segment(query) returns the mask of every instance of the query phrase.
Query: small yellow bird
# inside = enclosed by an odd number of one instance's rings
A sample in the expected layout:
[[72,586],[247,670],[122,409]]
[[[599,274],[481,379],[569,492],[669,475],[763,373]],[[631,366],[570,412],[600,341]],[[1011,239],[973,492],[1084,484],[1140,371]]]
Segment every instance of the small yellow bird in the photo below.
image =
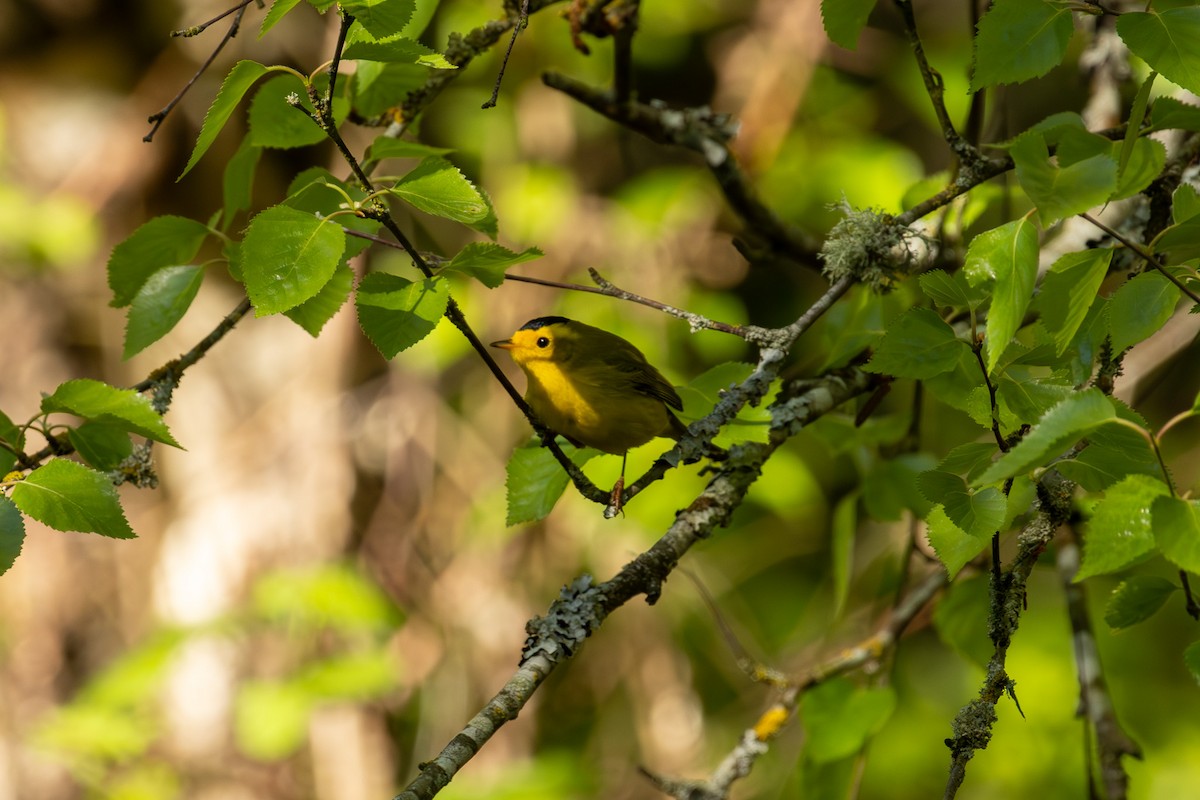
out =
[[[684,408],[677,391],[633,344],[615,334],[559,315],[531,319],[509,338],[491,343],[491,346],[507,350],[528,379],[525,399],[543,424],[572,443],[624,456],[628,450],[659,436],[678,440],[687,429],[671,410]],[[624,460],[621,477],[613,491],[614,504],[619,507],[624,475]]]

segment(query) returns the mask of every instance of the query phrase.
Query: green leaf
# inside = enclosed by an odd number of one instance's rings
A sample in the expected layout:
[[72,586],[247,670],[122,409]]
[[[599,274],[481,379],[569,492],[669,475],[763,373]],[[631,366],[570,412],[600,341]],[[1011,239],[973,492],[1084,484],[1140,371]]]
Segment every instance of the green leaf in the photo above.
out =
[[967,309],[974,311],[979,308],[985,298],[982,293],[970,286],[964,272],[960,270],[951,275],[942,270],[932,270],[921,275],[918,280],[921,288],[927,297],[940,308]]
[[1051,0],[997,0],[978,23],[978,33],[975,39],[974,68],[970,91],[975,92],[995,84],[1020,82],[1043,75],[1063,61],[1073,30],[1070,6]]
[[[507,512],[506,525],[510,526],[528,522],[539,521],[548,515],[570,482],[569,477],[552,453],[535,439],[531,439],[515,450],[506,467]],[[576,465],[581,466],[593,457],[600,454],[597,450],[586,448],[576,448],[560,438],[559,442],[563,451]]]
[[417,64],[437,69],[457,69],[455,65],[446,60],[444,55],[410,38],[391,38],[384,40],[377,40],[364,32],[357,35],[348,36],[342,57],[352,60],[367,60],[375,62]]
[[1119,571],[1143,560],[1157,549],[1149,511],[1157,498],[1168,496],[1171,490],[1159,479],[1138,474],[1128,476],[1108,489],[1103,499],[1096,504],[1087,526],[1081,567],[1074,578],[1077,582],[1089,577]]
[[953,649],[981,668],[986,669],[995,648],[987,635],[990,606],[989,579],[982,574],[967,578],[954,581],[936,605],[933,615],[935,628],[940,638]]
[[1151,122],[1148,132],[1153,132],[1170,129],[1180,129],[1194,131],[1200,131],[1200,106],[1185,103],[1173,97],[1160,97],[1154,101],[1151,111]]
[[395,105],[397,98],[401,98],[424,85],[429,77],[427,68],[416,64],[382,63],[367,61],[358,61],[350,82],[350,94],[353,108],[363,117],[372,117],[382,114]]
[[[1085,490],[1096,492],[1105,490],[1128,475],[1139,474],[1158,478],[1161,474],[1161,467],[1150,444],[1142,434],[1124,425],[1104,425],[1088,435],[1088,447],[1071,459],[1060,462],[1057,468],[1064,476],[1079,483]],[[1115,398],[1113,402],[1119,417],[1133,422],[1144,430],[1148,427],[1146,421]]]
[[937,504],[926,517],[926,529],[928,541],[946,570],[951,581],[960,572],[963,567],[985,549],[991,541],[991,534],[972,536],[959,527],[949,518],[943,506]]
[[441,156],[454,151],[450,148],[437,147],[417,142],[385,136],[380,136],[374,140],[367,151],[366,163],[373,163],[389,158],[424,158],[430,156]]
[[[1029,369],[1014,367],[1005,372],[996,382],[997,399],[1007,431],[1026,423],[1031,423],[1039,418],[1050,408],[1074,392],[1074,387],[1055,376],[1042,378],[1031,375]],[[1006,423],[1010,420],[1015,422],[1011,426]],[[987,421],[990,427],[990,414]]]
[[821,0],[821,12],[824,28],[831,41],[846,49],[855,50],[861,30],[866,26],[869,15],[875,4],[875,0]]
[[[1134,196],[1148,187],[1161,173],[1166,161],[1166,150],[1162,143],[1151,139],[1140,138],[1135,141],[1128,164],[1120,174],[1117,187],[1109,199],[1118,200]],[[1119,143],[1113,142],[1112,147],[1114,157],[1119,157]]]
[[1144,120],[1151,90],[1157,73],[1151,71],[1138,90],[1131,108],[1126,131],[1121,147],[1118,162],[1119,174],[1123,174],[1133,152],[1134,145],[1139,139],[1141,126]]
[[132,453],[132,443],[128,432],[118,425],[88,421],[76,428],[70,428],[67,433],[69,441],[83,459],[94,468],[104,471],[115,469],[120,463]]
[[415,0],[341,0],[340,6],[374,37],[383,38],[399,34],[405,27],[415,11]]
[[992,457],[996,452],[996,447],[994,443],[982,442],[969,442],[953,448],[937,466],[938,470],[958,475],[965,475],[969,479],[983,472],[991,463]]
[[880,730],[891,716],[896,706],[895,691],[889,687],[863,688],[854,686],[848,679],[837,677],[819,684],[804,694],[801,701],[799,716],[803,721],[807,737],[805,755],[816,763],[827,763],[855,754],[862,750],[869,738]]
[[310,113],[312,109],[305,86],[296,75],[288,73],[275,76],[263,83],[255,93],[248,112],[249,128],[245,142],[255,147],[288,149],[312,145],[325,141],[325,131],[305,112],[288,102],[288,96],[294,96]]
[[384,273],[373,273],[366,276],[359,285],[356,297],[356,303],[360,325],[366,335],[387,359],[393,358],[400,352],[415,344],[432,332],[445,312],[449,299],[448,283],[442,278],[436,277],[414,282],[401,277]]
[[858,520],[857,509],[860,493],[856,491],[848,493],[838,501],[834,509],[831,522],[831,576],[833,588],[833,605],[832,618],[839,618],[844,608],[848,595],[853,562],[854,542]]
[[[13,424],[11,420],[4,412],[0,411],[0,442],[9,445],[13,450],[20,451],[24,449],[25,436],[22,430]],[[17,462],[17,456],[7,448],[0,446],[0,477],[4,476]]]
[[1194,94],[1200,94],[1200,51],[1194,46],[1200,39],[1200,7],[1193,6],[1146,12],[1129,12],[1121,14],[1116,21],[1117,32],[1131,51],[1164,77]]
[[1017,178],[1022,188],[1037,207],[1039,218],[1043,225],[1083,212],[1105,203],[1118,188],[1116,160],[1108,153],[1100,154],[1065,165],[1050,163],[1046,142],[1042,136],[1025,134],[1019,137],[1010,150],[1016,166]]
[[295,307],[282,313],[295,322],[313,337],[317,337],[324,326],[346,302],[353,284],[354,274],[346,263],[340,263],[336,268],[333,275],[315,296]]
[[542,251],[536,248],[529,248],[519,253],[507,249],[497,244],[486,242],[473,242],[468,244],[453,257],[444,267],[444,271],[460,273],[475,278],[489,288],[496,288],[504,283],[505,272],[508,267],[542,257]]
[[[322,219],[338,214],[331,222],[353,230],[376,235],[382,224],[375,220],[344,212],[365,201],[366,193],[360,188],[342,181],[323,168],[314,167],[302,171],[294,178],[288,188],[288,196],[282,205],[312,214]],[[347,260],[370,246],[370,241],[359,237],[349,237],[346,242],[341,261]]]
[[128,359],[160,339],[172,329],[187,311],[199,290],[204,277],[204,268],[195,266],[174,266],[159,270],[148,279],[133,300],[128,313],[125,335],[123,358]]
[[1147,620],[1156,613],[1179,587],[1167,580],[1156,576],[1136,576],[1122,582],[1113,592],[1106,606],[1105,613],[1105,621],[1112,628],[1116,630],[1127,628]]
[[471,182],[467,180],[454,165],[440,157],[428,157],[408,173],[391,189],[392,193],[424,212],[467,224],[480,222],[488,216],[490,206]]
[[149,439],[176,447],[180,447],[157,412],[153,408],[149,399],[132,390],[119,389],[99,381],[88,379],[76,379],[61,384],[54,393],[43,398],[41,408],[44,413],[62,412],[75,414],[86,419],[114,425]]
[[19,510],[8,497],[0,494],[0,576],[12,567],[22,548],[25,536],[24,520]]
[[242,245],[241,258],[247,292],[255,307],[256,316],[265,316],[293,308],[315,296],[329,281],[341,260],[345,244],[345,235],[338,223],[286,206],[275,206],[257,214],[248,227]]
[[1163,555],[1178,567],[1191,573],[1200,573],[1200,504],[1196,501],[1167,496],[1155,498],[1151,508],[1152,524],[1156,541]]
[[225,79],[206,115],[196,144],[186,166],[179,179],[187,175],[212,144],[245,94],[253,84],[270,70],[261,64],[244,59],[235,65]]
[[1027,216],[975,237],[968,249],[967,260],[979,259],[985,261],[995,278],[992,303],[988,316],[986,339],[986,363],[989,374],[993,373],[998,362],[1019,328],[1032,297],[1037,275],[1038,236],[1036,228]]
[[258,37],[260,39],[277,23],[301,1],[299,0],[274,0],[271,7],[265,16],[259,30]]
[[920,491],[918,485],[918,475],[935,467],[932,456],[924,453],[904,453],[878,462],[864,477],[862,484],[863,504],[873,519],[894,521],[902,519],[904,511],[910,511],[919,517],[924,517],[933,505]]
[[262,152],[261,148],[251,146],[245,138],[227,164],[223,176],[223,207],[222,230],[228,230],[239,213],[248,210],[252,204],[253,181]]
[[28,474],[25,479],[13,487],[11,498],[13,503],[28,516],[56,530],[65,531],[93,532],[115,538],[131,538],[135,536],[123,514],[116,490],[110,481],[102,474],[77,463],[60,458],[55,458]]
[[955,335],[954,330],[933,310],[918,307],[909,310],[892,323],[877,347],[866,368],[870,372],[915,379],[926,379],[954,369],[963,353],[969,351],[969,346]]
[[303,744],[308,732],[309,721],[316,699],[302,688],[289,684],[264,681],[248,681],[241,686],[235,702],[234,717],[234,736],[238,749],[251,758],[266,762],[278,761],[291,755]]
[[145,223],[114,248],[107,264],[109,286],[113,293],[112,307],[123,307],[129,305],[152,275],[163,268],[185,264],[195,257],[210,231],[205,225],[190,219],[174,216],[158,216]]
[[282,569],[266,574],[254,584],[251,606],[256,617],[315,635],[321,630],[328,629],[349,633],[364,631],[391,632],[403,621],[403,615],[380,588],[353,568],[342,564],[326,564],[307,568]]
[[941,505],[948,519],[968,535],[974,537],[989,535],[997,531],[1004,517],[1006,506],[1004,495],[994,488],[987,488],[975,493],[968,492],[966,481],[958,475],[940,470],[929,470],[917,476],[917,486],[929,503]]
[[1112,296],[1109,303],[1109,327],[1113,353],[1119,353],[1127,348],[1144,340],[1163,326],[1171,317],[1180,298],[1179,290],[1157,271],[1149,271],[1136,276],[1121,286]]
[[1062,356],[1074,338],[1096,298],[1111,261],[1113,249],[1105,248],[1070,252],[1057,259],[1046,274],[1036,304],[1041,313],[1041,321],[1055,342],[1057,355]]
[[1200,215],[1200,195],[1190,183],[1181,183],[1172,196],[1172,217],[1174,223],[1179,224]]
[[1020,475],[1046,463],[1093,430],[1116,416],[1112,402],[1097,389],[1091,388],[1070,396],[1050,409],[1018,444],[970,484],[977,487]]
[[1200,684],[1200,641],[1193,643],[1186,648],[1184,652],[1184,662],[1195,680]]
[[1154,253],[1159,255],[1168,254],[1171,262],[1178,263],[1200,257],[1200,216],[1192,216],[1175,225],[1170,226],[1161,232],[1152,242],[1151,249]]

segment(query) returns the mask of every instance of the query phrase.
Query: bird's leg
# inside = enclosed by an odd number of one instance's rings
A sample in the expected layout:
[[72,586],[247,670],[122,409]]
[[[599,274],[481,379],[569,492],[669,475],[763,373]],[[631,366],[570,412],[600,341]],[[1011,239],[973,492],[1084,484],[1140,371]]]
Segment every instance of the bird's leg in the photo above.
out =
[[610,509],[613,517],[622,510],[623,500],[624,478],[627,455],[627,451],[622,458],[622,466],[620,475],[612,490],[610,498]]

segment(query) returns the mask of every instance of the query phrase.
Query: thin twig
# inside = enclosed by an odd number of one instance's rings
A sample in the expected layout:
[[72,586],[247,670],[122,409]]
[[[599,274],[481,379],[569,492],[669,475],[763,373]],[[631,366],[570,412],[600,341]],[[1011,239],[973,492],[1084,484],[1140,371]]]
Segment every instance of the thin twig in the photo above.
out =
[[1195,303],[1200,305],[1200,297],[1177,278],[1143,246],[1129,239],[1110,227],[1086,213],[1080,214],[1080,216],[1135,253],[1146,261],[1146,263],[1161,273],[1185,295]]
[[491,97],[482,104],[481,108],[486,109],[494,107],[497,103],[503,77],[520,31],[527,28],[530,4],[530,0],[522,0],[517,21],[513,26],[512,34],[497,75]]
[[199,78],[209,67],[228,42],[237,35],[247,5],[255,0],[243,0],[240,4],[200,26],[182,31],[173,32],[172,36],[194,36],[210,25],[232,12],[236,12],[229,28],[205,61],[176,95],[164,108],[147,118],[152,125],[152,129],[143,137],[143,142],[151,142],[157,131],[174,108],[178,104]]

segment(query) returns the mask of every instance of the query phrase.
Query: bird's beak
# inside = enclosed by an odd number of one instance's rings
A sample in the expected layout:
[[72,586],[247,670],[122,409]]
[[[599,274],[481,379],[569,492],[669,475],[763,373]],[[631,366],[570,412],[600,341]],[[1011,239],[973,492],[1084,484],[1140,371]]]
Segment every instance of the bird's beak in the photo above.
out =
[[515,346],[510,339],[504,339],[506,340],[501,340],[490,343],[490,346],[498,348],[507,350],[511,349]]

